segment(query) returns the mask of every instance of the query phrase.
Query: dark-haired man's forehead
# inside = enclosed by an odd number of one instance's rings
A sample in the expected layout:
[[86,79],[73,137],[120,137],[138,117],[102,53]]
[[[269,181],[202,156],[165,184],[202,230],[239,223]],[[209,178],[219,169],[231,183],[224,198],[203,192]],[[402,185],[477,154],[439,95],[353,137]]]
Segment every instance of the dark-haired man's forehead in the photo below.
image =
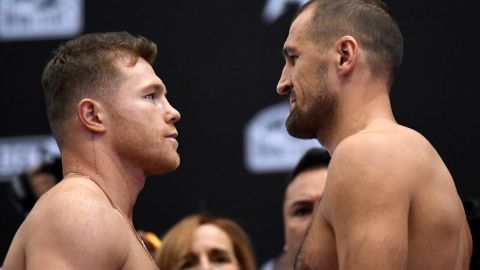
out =
[[314,12],[315,11],[310,5],[307,9],[300,13],[292,23],[289,30],[289,34],[286,42],[284,47],[295,47],[295,43],[300,41],[311,40],[312,38],[312,23]]
[[310,25],[311,20],[312,21],[315,11],[314,5],[310,5],[304,10],[295,17],[290,26],[290,30],[289,34],[293,31],[298,31],[298,28],[304,28]]

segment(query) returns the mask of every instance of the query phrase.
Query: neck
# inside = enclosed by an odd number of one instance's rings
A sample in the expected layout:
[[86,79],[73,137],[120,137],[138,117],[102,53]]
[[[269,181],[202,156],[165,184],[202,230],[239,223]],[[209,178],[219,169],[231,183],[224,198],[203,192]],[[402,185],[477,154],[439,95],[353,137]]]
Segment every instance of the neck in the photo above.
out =
[[62,149],[62,160],[64,176],[70,173],[76,173],[90,178],[100,186],[128,218],[132,219],[133,209],[139,193],[143,188],[146,176],[140,169],[136,168],[130,164],[125,164],[118,156],[111,153],[102,147],[101,143],[94,142],[96,154],[94,157],[91,150],[90,141],[84,145],[79,144],[75,147],[71,149]]
[[344,92],[339,95],[339,104],[332,126],[325,131],[321,130],[317,133],[317,138],[332,155],[338,145],[346,138],[365,129],[374,122],[378,120],[386,120],[391,122],[395,122],[389,99],[388,89],[378,86],[377,87],[370,85],[369,88],[360,89],[358,88],[347,91],[343,90]]

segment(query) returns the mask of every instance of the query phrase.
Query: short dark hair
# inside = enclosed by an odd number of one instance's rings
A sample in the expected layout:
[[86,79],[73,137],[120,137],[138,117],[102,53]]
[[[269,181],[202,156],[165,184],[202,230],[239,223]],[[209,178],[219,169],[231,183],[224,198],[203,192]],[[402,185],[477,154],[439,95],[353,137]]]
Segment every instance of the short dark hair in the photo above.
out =
[[75,103],[86,97],[99,98],[106,96],[106,89],[119,78],[120,73],[114,62],[120,56],[126,56],[130,60],[129,64],[134,65],[140,57],[152,64],[156,57],[157,51],[156,44],[142,36],[134,36],[126,32],[110,32],[106,33],[100,33],[86,34],[67,42],[59,47],[52,59],[47,64],[42,75],[42,85],[45,96],[48,117],[52,131],[61,145],[64,124],[74,115]]
[[296,176],[305,171],[324,167],[328,167],[331,158],[329,153],[323,148],[312,148],[305,153],[299,161],[293,170],[289,178],[289,182],[293,181]]
[[360,45],[367,53],[367,59],[370,67],[374,72],[387,74],[390,85],[402,62],[403,54],[403,37],[398,26],[386,4],[379,0],[311,0],[304,5],[298,12],[295,18],[302,12],[311,7],[314,9],[314,14],[309,27],[313,38],[319,41],[322,48],[326,48],[332,44],[336,39],[346,35],[351,35],[358,41]]

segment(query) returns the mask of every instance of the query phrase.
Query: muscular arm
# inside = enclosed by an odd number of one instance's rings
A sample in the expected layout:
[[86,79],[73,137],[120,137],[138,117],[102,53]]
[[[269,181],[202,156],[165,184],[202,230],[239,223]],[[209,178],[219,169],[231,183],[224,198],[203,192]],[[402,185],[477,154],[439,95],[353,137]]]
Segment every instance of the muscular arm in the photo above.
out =
[[398,160],[401,155],[396,147],[377,140],[367,140],[355,138],[346,142],[337,148],[331,163],[326,189],[322,204],[322,211],[334,230],[336,240],[339,269],[349,269],[370,270],[379,269],[384,270],[407,269],[408,241],[408,215],[410,203],[410,188],[409,184],[412,173],[407,162],[402,162]]

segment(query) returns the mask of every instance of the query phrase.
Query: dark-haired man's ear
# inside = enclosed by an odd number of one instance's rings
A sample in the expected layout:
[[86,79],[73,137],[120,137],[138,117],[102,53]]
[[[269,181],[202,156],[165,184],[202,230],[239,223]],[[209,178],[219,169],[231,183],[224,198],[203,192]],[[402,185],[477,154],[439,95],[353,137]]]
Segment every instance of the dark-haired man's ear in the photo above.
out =
[[338,56],[338,59],[336,65],[338,71],[340,75],[348,75],[353,68],[356,62],[357,58],[358,50],[358,46],[357,42],[354,37],[348,36],[344,36],[337,41],[335,47],[336,52]]
[[77,108],[77,114],[80,121],[84,126],[86,128],[91,131],[95,133],[101,133],[105,132],[105,128],[104,124],[102,120],[103,116],[104,116],[101,110],[101,105],[96,101],[88,98],[84,98],[78,103]]

